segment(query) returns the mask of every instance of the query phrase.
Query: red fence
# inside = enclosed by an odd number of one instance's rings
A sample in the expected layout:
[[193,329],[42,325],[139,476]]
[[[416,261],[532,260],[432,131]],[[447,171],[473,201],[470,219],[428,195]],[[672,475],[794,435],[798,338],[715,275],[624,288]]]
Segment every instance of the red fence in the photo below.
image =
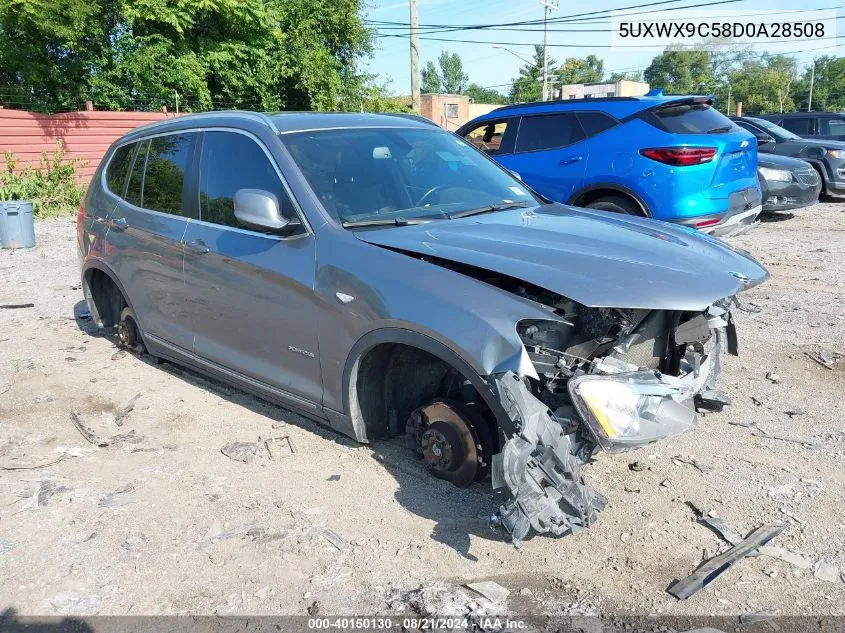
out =
[[37,166],[42,152],[53,153],[57,140],[63,140],[66,158],[80,159],[82,164],[77,171],[80,181],[87,183],[111,143],[130,130],[142,125],[175,115],[164,113],[85,111],[47,115],[18,110],[0,109],[0,170],[5,167],[2,157],[9,150],[21,161],[20,166],[31,163]]

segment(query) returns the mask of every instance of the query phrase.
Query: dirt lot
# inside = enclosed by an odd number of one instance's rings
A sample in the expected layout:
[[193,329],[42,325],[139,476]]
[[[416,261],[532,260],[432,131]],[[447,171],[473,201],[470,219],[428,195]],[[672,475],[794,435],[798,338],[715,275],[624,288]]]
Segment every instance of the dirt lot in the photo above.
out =
[[[24,614],[307,613],[393,613],[407,608],[464,610],[475,606],[516,614],[662,613],[667,614],[845,614],[845,584],[836,578],[845,568],[845,358],[827,369],[804,353],[845,351],[845,202],[831,202],[797,212],[792,219],[767,223],[732,241],[752,252],[772,273],[768,283],[741,296],[745,311],[737,311],[741,356],[726,358],[723,385],[735,404],[721,413],[708,413],[690,433],[635,453],[600,456],[585,469],[589,481],[609,498],[609,505],[589,532],[560,539],[534,537],[518,552],[487,524],[498,499],[486,483],[462,491],[430,478],[399,441],[361,447],[299,416],[175,367],[125,353],[78,315],[82,311],[73,223],[69,220],[42,221],[36,227],[40,246],[26,251],[0,251],[0,304],[34,303],[34,308],[0,309],[0,606]],[[785,523],[786,530],[771,544],[805,557],[809,569],[766,555],[741,561],[704,590],[682,603],[666,593],[667,586],[728,545],[699,522],[687,501],[711,510],[744,534],[763,523]],[[224,444],[287,437],[247,464],[222,455]],[[512,591],[506,603],[494,606],[455,587],[489,578]],[[70,410],[108,446],[94,447],[71,423]],[[821,562],[837,567],[822,581],[811,566]],[[133,409],[118,426],[114,417],[138,393]],[[701,469],[673,457],[694,457]]]

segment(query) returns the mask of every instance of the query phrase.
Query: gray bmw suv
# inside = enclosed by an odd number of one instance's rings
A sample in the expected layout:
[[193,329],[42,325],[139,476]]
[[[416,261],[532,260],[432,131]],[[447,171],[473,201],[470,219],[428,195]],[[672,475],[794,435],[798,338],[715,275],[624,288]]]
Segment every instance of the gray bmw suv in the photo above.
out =
[[721,407],[727,401],[716,385],[721,349],[736,353],[737,343],[731,308],[736,294],[764,280],[768,273],[749,255],[690,229],[645,219],[549,203],[461,138],[414,118],[379,115],[296,113],[277,115],[231,112],[185,116],[137,129],[113,144],[95,175],[77,218],[83,287],[91,313],[99,326],[113,328],[124,345],[202,372],[307,415],[362,443],[406,433],[434,476],[465,486],[490,472],[494,488],[507,487],[511,495],[496,516],[516,544],[531,531],[563,535],[589,526],[606,501],[584,481],[580,466],[598,450],[628,450],[683,431],[695,422],[695,406]]

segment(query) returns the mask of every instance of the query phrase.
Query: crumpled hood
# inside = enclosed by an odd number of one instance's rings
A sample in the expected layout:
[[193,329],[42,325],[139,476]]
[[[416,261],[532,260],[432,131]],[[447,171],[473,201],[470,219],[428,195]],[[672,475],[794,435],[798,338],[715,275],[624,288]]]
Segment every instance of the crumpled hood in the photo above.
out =
[[454,261],[511,276],[552,291],[590,307],[609,307],[700,311],[715,302],[761,282],[768,277],[767,271],[748,254],[717,239],[677,225],[605,212],[587,210],[555,204],[537,207],[533,213],[518,209],[423,224],[357,231],[355,236],[367,243]]

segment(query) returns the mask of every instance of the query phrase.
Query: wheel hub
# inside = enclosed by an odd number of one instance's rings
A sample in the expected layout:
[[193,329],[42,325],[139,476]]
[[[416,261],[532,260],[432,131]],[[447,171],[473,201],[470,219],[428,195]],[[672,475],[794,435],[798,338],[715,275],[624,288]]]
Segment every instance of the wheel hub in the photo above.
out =
[[413,412],[407,424],[407,431],[414,439],[417,449],[435,477],[448,480],[459,486],[468,486],[475,480],[484,465],[482,447],[472,420],[458,403],[440,400],[432,403]]

